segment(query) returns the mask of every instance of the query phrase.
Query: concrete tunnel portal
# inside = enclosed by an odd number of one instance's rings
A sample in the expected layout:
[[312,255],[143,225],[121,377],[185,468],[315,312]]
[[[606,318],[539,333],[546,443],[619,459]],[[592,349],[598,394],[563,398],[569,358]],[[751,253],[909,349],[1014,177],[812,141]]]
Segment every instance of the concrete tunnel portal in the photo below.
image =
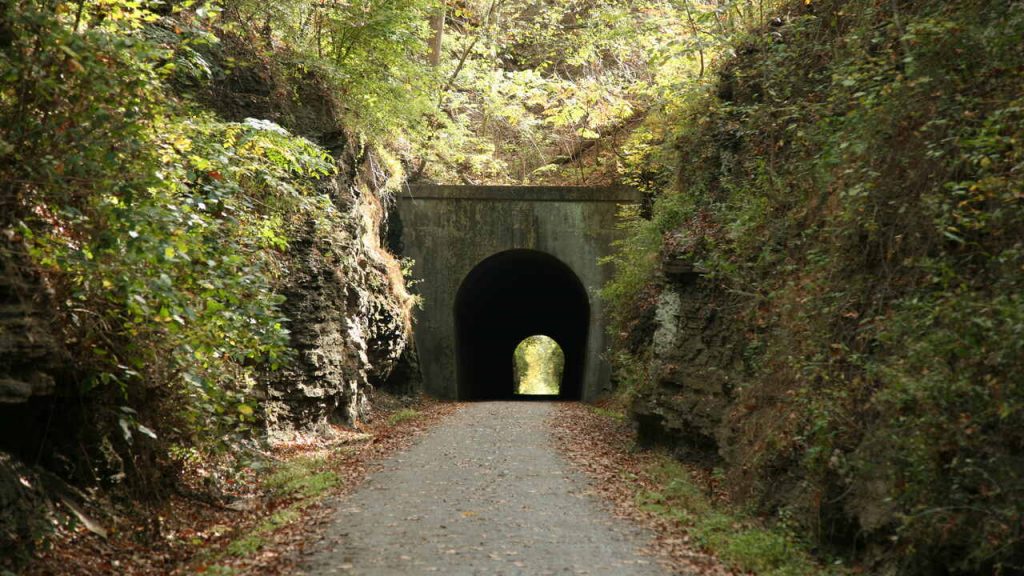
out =
[[513,353],[517,345],[529,336],[547,335],[561,347],[565,362],[558,398],[576,400],[582,399],[590,316],[590,305],[587,292],[581,281],[568,266],[553,256],[537,250],[515,249],[502,252],[485,259],[472,269],[460,286],[455,299],[455,315],[458,398],[468,400],[487,400],[525,398],[516,394],[513,370]]
[[613,277],[613,266],[600,264],[614,253],[614,243],[625,235],[618,215],[623,205],[637,205],[642,197],[635,190],[619,186],[593,187],[551,186],[459,186],[419,184],[398,195],[391,222],[393,249],[412,263],[412,276],[418,280],[414,290],[422,300],[415,312],[415,348],[425,393],[439,398],[465,400],[522,398],[536,393],[516,395],[515,378],[515,348],[525,338],[541,334],[552,338],[564,354],[564,365],[557,396],[592,402],[611,388],[611,369],[603,353],[607,346],[606,314],[598,300],[601,288]]

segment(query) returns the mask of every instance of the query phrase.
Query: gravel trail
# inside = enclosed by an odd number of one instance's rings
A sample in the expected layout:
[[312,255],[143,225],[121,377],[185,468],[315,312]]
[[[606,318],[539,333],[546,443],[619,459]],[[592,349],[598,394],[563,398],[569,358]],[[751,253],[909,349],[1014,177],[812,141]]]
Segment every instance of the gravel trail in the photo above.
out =
[[531,574],[649,575],[665,573],[654,560],[638,552],[648,538],[625,520],[614,518],[603,505],[588,494],[586,482],[555,450],[548,421],[553,412],[550,402],[490,402],[468,404],[404,452],[393,456],[354,493],[339,503],[335,516],[304,570],[308,574]]

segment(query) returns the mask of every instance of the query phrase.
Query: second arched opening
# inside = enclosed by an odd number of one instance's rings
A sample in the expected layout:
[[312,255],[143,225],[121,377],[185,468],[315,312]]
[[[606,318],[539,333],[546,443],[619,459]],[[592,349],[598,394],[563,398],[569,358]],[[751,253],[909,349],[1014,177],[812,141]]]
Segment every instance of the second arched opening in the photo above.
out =
[[494,255],[481,262],[464,279],[456,297],[455,312],[459,399],[466,400],[525,398],[531,396],[517,393],[513,356],[517,346],[530,336],[545,335],[556,341],[565,357],[557,398],[581,399],[590,311],[586,290],[574,272],[557,258],[542,252],[530,250],[511,250]]

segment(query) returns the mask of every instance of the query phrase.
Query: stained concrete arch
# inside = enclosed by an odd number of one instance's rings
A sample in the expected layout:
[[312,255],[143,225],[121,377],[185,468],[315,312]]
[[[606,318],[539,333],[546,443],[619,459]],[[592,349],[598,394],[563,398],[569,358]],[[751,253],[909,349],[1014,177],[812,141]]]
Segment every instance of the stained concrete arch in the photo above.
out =
[[[413,277],[422,281],[413,288],[423,299],[422,308],[415,313],[415,338],[426,392],[436,397],[468,400],[480,390],[459,385],[456,297],[473,270],[490,257],[515,250],[538,252],[557,260],[577,278],[589,304],[581,373],[572,396],[591,401],[609,388],[610,370],[604,358],[606,324],[598,293],[614,273],[610,265],[600,265],[599,260],[613,253],[612,243],[624,235],[617,222],[620,204],[638,204],[641,196],[632,189],[618,187],[416,186],[398,195],[392,222],[401,254],[414,260]],[[511,355],[517,340],[499,362],[509,368]],[[550,315],[560,315],[565,311],[551,308]]]
[[559,398],[577,400],[582,398],[590,315],[590,302],[586,289],[573,271],[557,258],[537,250],[513,249],[496,254],[480,262],[463,280],[456,295],[454,311],[456,333],[457,397],[464,400],[509,399],[515,397],[513,354],[517,345],[530,335],[543,334],[555,340],[565,356]]

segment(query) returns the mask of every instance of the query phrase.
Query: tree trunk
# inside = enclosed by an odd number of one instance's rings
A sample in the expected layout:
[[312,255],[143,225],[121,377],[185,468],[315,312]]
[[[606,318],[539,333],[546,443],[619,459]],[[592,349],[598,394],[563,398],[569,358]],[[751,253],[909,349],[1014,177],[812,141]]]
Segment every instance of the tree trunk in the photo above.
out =
[[444,28],[446,17],[446,5],[442,2],[435,13],[430,17],[430,27],[435,32],[430,42],[429,64],[435,67],[439,65],[441,59]]

